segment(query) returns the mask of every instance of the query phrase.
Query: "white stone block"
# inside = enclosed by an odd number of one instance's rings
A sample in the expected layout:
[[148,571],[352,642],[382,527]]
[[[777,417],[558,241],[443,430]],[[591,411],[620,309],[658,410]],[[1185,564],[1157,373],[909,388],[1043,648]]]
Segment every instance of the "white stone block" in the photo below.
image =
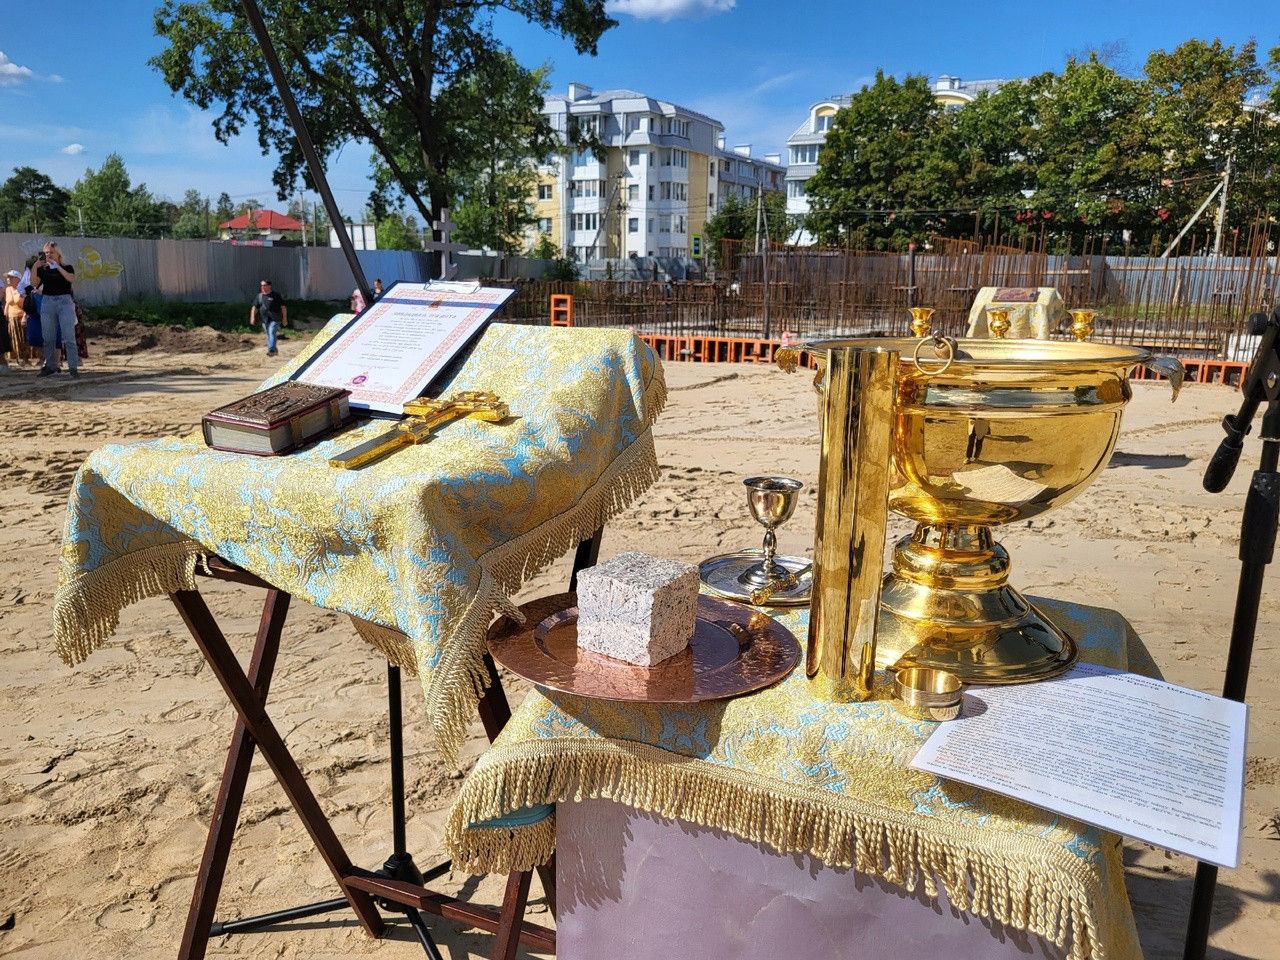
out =
[[642,666],[652,666],[677,654],[687,646],[694,633],[699,581],[697,567],[687,563],[632,552],[618,555],[603,563],[579,572],[577,587],[579,615],[577,641],[580,648]]

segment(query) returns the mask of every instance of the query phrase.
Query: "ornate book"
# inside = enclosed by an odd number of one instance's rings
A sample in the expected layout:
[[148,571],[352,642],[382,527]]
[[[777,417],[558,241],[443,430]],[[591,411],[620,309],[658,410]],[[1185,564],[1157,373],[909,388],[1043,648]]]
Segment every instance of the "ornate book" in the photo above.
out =
[[211,411],[201,419],[205,443],[215,449],[259,455],[274,455],[286,453],[350,421],[349,390],[292,381],[287,381]]

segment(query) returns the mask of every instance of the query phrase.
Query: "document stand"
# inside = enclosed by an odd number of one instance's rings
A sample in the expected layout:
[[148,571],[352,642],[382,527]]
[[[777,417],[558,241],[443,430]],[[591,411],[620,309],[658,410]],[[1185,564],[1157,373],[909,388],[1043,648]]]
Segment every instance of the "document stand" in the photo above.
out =
[[[385,928],[377,907],[404,912],[430,958],[440,957],[421,912],[430,913],[495,933],[492,957],[511,960],[520,942],[544,951],[555,951],[555,931],[523,920],[530,883],[529,872],[509,874],[501,910],[473,904],[422,886],[451,869],[447,861],[420,875],[406,849],[399,671],[394,665],[388,671],[393,805],[393,853],[379,873],[354,867],[267,712],[266,702],[291,597],[252,574],[217,558],[209,558],[208,569],[212,577],[267,590],[249,667],[244,671],[198,591],[178,591],[169,595],[235,710],[237,717],[180,947],[178,960],[202,960],[211,936],[229,934],[350,907],[367,933],[379,938]],[[340,898],[218,925],[213,920],[244,795],[255,745],[260,751],[344,894]],[[491,657],[484,655],[489,681],[477,709],[491,743],[510,717],[510,709]],[[579,545],[574,561],[573,582],[579,570],[596,562],[601,532]],[[538,869],[554,916],[554,863]]]

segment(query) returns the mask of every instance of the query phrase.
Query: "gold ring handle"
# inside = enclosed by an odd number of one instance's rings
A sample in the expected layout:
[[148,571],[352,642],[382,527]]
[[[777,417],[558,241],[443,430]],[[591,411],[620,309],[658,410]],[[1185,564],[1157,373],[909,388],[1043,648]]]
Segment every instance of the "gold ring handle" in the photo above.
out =
[[[947,372],[954,361],[956,352],[955,345],[949,338],[937,336],[923,338],[916,343],[912,358],[913,364],[920,373],[929,376],[938,376]],[[945,346],[947,354],[945,361],[938,369],[927,369],[923,364],[920,357],[921,348],[927,343],[933,343],[936,352],[941,347]]]

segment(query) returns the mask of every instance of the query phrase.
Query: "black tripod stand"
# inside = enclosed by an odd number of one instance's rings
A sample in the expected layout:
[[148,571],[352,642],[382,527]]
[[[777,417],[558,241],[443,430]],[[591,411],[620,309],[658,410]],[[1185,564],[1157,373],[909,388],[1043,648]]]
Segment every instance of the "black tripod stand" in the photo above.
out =
[[[1223,490],[1231,478],[1258,407],[1266,400],[1261,432],[1263,446],[1259,468],[1254,472],[1243,513],[1239,554],[1242,565],[1226,669],[1223,698],[1244,702],[1265,571],[1272,558],[1280,519],[1280,397],[1280,307],[1269,316],[1257,313],[1251,317],[1251,333],[1262,337],[1257,354],[1241,387],[1245,397],[1238,413],[1224,417],[1223,427],[1227,434],[1207,467],[1202,485],[1209,493]],[[1183,960],[1202,960],[1206,950],[1218,868],[1202,862],[1197,866]]]

